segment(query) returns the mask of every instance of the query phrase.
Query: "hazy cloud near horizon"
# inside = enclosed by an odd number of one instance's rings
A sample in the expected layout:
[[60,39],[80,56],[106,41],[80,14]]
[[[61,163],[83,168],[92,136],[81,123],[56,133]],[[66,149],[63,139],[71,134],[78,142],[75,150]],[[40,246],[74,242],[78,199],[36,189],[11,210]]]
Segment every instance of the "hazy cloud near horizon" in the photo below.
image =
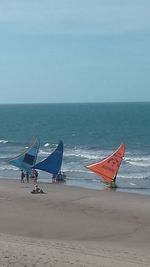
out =
[[107,34],[129,32],[136,31],[149,30],[150,26],[150,21],[149,17],[150,13],[150,3],[147,1],[125,1],[123,4],[122,1],[116,1],[110,0],[106,1],[96,0],[91,1],[81,0],[73,1],[75,0],[63,0],[51,1],[47,0],[39,1],[10,1],[3,0],[0,4],[0,23],[6,23],[5,27],[7,31],[18,32],[20,33],[47,34]]
[[0,50],[1,64],[0,68],[1,74],[1,103],[11,102],[15,103],[34,102],[84,102],[131,101],[150,100],[149,84],[150,56],[149,58],[150,36],[150,2],[146,0],[133,0],[129,1],[109,0],[95,0],[91,1],[81,0],[57,0],[53,1],[47,0],[40,1],[26,0],[2,0],[0,3],[0,30],[1,52]]

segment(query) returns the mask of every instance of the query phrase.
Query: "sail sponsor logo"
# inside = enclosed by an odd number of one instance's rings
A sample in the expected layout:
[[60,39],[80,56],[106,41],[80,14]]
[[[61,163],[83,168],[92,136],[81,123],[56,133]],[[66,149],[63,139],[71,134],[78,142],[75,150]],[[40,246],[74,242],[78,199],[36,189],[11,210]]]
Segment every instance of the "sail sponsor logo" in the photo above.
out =
[[119,164],[120,165],[118,160],[114,158],[112,158],[107,161],[110,165],[111,163],[111,165],[113,168],[116,164],[119,168]]
[[102,168],[109,171],[114,172],[114,169],[110,167],[103,165],[102,164]]

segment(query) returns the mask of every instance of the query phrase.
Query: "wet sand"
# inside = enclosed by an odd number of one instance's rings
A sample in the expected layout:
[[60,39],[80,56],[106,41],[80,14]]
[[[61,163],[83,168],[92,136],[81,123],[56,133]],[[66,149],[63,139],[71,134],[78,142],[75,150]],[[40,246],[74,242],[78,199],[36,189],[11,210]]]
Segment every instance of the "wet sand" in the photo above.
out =
[[106,190],[102,191],[71,187],[59,184],[38,184],[47,194],[32,194],[30,193],[34,186],[33,184],[23,184],[16,180],[0,179],[0,266],[47,266],[45,267],[88,266],[118,267],[127,266],[149,266],[150,260],[149,250],[150,246],[150,196],[124,193]]

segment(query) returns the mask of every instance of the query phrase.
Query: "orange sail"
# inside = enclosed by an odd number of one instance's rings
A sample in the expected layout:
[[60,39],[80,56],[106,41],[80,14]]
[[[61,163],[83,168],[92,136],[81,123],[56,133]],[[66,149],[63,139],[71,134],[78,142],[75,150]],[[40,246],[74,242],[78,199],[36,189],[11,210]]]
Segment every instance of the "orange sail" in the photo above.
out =
[[117,150],[109,156],[108,157],[104,159],[99,162],[89,165],[86,166],[86,168],[87,168],[95,173],[102,178],[103,182],[108,183],[110,183],[115,182],[116,176],[121,163],[124,155],[124,151],[125,149],[124,144],[121,144]]

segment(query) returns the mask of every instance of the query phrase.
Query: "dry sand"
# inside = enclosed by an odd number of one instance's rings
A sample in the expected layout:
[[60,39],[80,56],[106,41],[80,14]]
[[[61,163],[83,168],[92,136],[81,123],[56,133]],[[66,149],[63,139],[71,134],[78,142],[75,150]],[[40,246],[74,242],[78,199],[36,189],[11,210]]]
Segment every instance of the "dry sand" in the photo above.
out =
[[95,267],[93,266],[110,267],[135,266],[137,267],[150,266],[150,257],[149,253],[150,247],[150,196],[139,195],[112,191],[102,191],[71,187],[58,184],[39,184],[47,194],[38,194],[34,195],[30,193],[33,188],[33,184],[21,184],[19,180],[1,180],[0,181],[0,266],[24,266],[28,267],[32,266],[59,267],[73,267],[84,266]]

